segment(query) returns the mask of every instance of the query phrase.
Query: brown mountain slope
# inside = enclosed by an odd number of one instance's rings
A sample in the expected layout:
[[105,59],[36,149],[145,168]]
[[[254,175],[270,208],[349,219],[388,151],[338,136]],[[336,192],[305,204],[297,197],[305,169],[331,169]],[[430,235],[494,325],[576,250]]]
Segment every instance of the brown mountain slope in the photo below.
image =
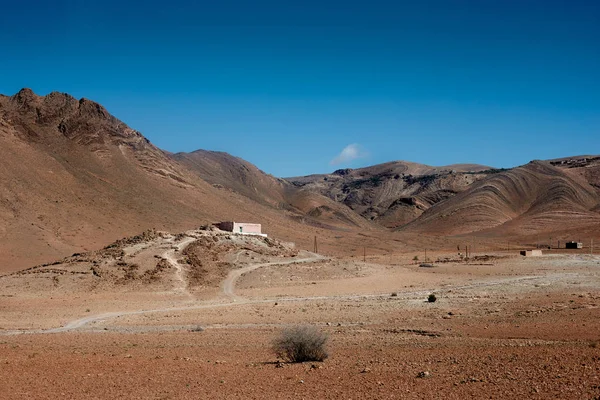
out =
[[0,96],[0,220],[0,270],[13,270],[65,256],[75,252],[98,248],[120,237],[131,235],[150,228],[181,230],[216,221],[233,219],[262,222],[265,231],[286,240],[293,240],[301,245],[311,243],[317,228],[301,224],[302,218],[298,213],[259,204],[247,197],[217,188],[201,179],[198,174],[173,161],[162,151],[151,144],[140,134],[109,114],[102,106],[85,99],[77,100],[66,94],[54,93],[39,97],[26,88],[14,96]]
[[297,187],[321,194],[346,205],[366,219],[374,221],[381,225],[392,228],[401,226],[415,219],[431,206],[464,190],[473,183],[485,177],[491,171],[489,167],[479,165],[465,164],[435,167],[410,162],[396,161],[354,170],[350,169],[337,170],[331,174],[289,178],[287,180]]
[[535,161],[523,166],[507,171],[500,172],[476,183],[463,192],[427,210],[421,217],[401,229],[406,231],[445,235],[452,235],[486,231],[504,235],[523,235],[534,233],[557,231],[561,229],[600,224],[600,215],[597,211],[600,200],[593,187],[582,179],[575,179],[561,169],[554,167],[548,162]]
[[311,225],[336,229],[354,227],[369,227],[369,223],[344,205],[337,202],[316,192],[299,188],[284,180],[265,173],[252,164],[242,159],[223,152],[199,150],[190,153],[176,153],[170,157],[197,174],[202,178],[217,187],[223,187],[245,196],[259,203],[296,214],[295,219]]
[[[264,231],[283,240],[294,241],[302,248],[311,249],[317,236],[321,253],[337,255],[359,254],[366,248],[375,253],[420,248],[451,248],[456,245],[453,238],[441,236],[477,231],[482,235],[523,235],[554,229],[592,231],[597,228],[600,209],[600,164],[594,156],[574,158],[572,162],[537,162],[509,171],[491,170],[484,166],[462,165],[434,167],[402,162],[388,163],[358,170],[339,170],[332,174],[290,179],[292,183],[267,175],[249,163],[224,153],[204,152],[170,155],[155,147],[139,133],[112,116],[99,104],[60,93],[39,96],[25,89],[12,97],[0,96],[0,271],[10,271],[63,257],[72,253],[98,248],[119,238],[152,228],[179,231],[220,220],[240,220],[262,223]],[[401,231],[390,231],[379,226],[397,227],[407,224]],[[439,237],[422,237],[423,231]]]
[[571,157],[554,160],[549,160],[550,164],[561,169],[575,179],[582,179],[593,187],[600,196],[600,156],[596,155],[583,156]]
[[274,177],[265,173],[252,164],[242,159],[223,152],[197,150],[190,153],[182,152],[170,155],[171,158],[195,172],[206,181],[214,185],[228,188],[258,202],[274,206],[279,206],[286,202],[285,197],[286,190],[290,189],[290,185],[285,181]]

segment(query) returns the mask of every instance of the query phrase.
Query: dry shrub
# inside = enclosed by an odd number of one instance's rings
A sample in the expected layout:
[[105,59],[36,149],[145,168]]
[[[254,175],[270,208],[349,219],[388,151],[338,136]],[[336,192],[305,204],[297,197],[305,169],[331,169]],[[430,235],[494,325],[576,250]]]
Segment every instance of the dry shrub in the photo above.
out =
[[322,361],[329,357],[325,347],[328,340],[328,336],[312,326],[299,326],[284,329],[277,338],[273,341],[273,349],[277,356],[289,362]]

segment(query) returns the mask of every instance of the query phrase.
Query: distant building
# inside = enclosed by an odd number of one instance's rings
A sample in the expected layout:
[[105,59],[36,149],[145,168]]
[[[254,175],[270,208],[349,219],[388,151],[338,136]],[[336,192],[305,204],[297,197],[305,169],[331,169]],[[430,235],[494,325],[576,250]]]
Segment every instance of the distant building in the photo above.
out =
[[583,247],[583,243],[581,242],[569,241],[571,242],[566,242],[565,247],[567,249],[582,249]]
[[221,230],[240,234],[259,235],[265,237],[268,235],[261,233],[261,224],[253,223],[242,223],[230,221],[226,221],[215,224]]
[[524,250],[519,253],[523,256],[529,257],[542,256],[542,250]]

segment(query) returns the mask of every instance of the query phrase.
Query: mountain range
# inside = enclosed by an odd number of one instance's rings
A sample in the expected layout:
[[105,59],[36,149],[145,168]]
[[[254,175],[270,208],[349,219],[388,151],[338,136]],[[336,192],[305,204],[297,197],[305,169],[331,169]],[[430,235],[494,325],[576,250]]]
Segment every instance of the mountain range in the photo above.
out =
[[263,231],[311,250],[317,237],[321,251],[346,255],[366,246],[379,251],[407,251],[424,246],[449,247],[466,236],[489,240],[505,238],[526,243],[539,236],[567,239],[583,237],[600,237],[600,156],[591,155],[532,162],[512,169],[497,169],[483,165],[463,164],[435,167],[403,161],[396,161],[358,169],[343,169],[327,174],[277,179],[244,160],[225,153],[202,150],[173,154],[157,148],[140,133],[114,117],[99,103],[57,92],[40,97],[27,88],[12,96],[0,96],[0,271],[11,271],[81,251],[99,248],[119,238],[153,228],[176,231],[224,220],[240,220],[263,223]]

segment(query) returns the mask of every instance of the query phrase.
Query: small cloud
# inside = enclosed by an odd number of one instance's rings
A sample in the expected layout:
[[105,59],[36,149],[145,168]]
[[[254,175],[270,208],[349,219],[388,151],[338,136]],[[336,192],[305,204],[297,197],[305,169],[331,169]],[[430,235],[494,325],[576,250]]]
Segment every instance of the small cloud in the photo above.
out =
[[358,144],[354,143],[347,146],[342,150],[340,154],[330,161],[330,165],[336,165],[350,162],[367,156],[367,152]]

